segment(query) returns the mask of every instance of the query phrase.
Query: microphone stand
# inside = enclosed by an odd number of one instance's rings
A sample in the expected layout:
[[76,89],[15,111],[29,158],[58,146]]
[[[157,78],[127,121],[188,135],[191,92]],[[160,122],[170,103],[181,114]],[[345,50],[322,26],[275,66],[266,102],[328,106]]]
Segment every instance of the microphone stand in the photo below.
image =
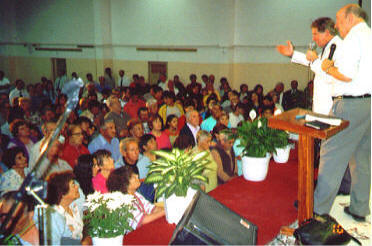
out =
[[[57,123],[57,127],[53,132],[46,140],[42,146],[41,151],[35,165],[28,175],[27,175],[18,191],[15,193],[14,198],[15,202],[12,206],[4,220],[0,228],[0,244],[5,244],[8,237],[10,233],[6,231],[7,226],[11,221],[13,215],[15,211],[20,205],[20,203],[24,198],[26,196],[27,190],[32,190],[32,186],[40,182],[36,176],[36,172],[49,151],[52,145],[59,135],[60,132],[70,113],[76,106],[79,100],[79,92],[80,88],[84,85],[83,81],[79,77],[79,79],[70,81],[64,86],[62,91],[67,95],[68,99],[66,103],[67,104],[65,112],[61,115]],[[44,243],[41,240],[40,243]]]

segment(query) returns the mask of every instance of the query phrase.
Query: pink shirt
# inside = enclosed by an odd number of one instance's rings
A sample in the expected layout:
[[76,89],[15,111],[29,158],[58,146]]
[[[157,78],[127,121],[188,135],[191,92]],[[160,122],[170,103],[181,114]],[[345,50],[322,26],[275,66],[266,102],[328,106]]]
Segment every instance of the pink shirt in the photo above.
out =
[[[172,146],[168,135],[163,131],[161,135],[158,137],[157,137],[154,135],[156,139],[158,150],[165,148],[170,149],[172,148]],[[150,134],[152,134],[153,135],[151,131]]]
[[98,191],[102,193],[102,194],[107,193],[108,193],[108,190],[106,184],[106,178],[100,173],[99,173],[94,177],[92,179],[92,184],[95,191]]

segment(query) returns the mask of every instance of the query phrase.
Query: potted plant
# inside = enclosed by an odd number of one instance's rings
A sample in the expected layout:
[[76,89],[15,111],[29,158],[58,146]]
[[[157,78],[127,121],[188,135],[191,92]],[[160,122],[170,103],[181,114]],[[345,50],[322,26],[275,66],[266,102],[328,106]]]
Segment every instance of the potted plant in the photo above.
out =
[[205,182],[209,181],[202,174],[208,162],[205,158],[209,154],[205,151],[193,154],[174,148],[171,152],[159,150],[152,152],[161,158],[152,162],[152,163],[149,167],[149,173],[144,183],[154,183],[156,186],[156,190],[155,199],[159,198],[164,196],[164,201],[167,223],[178,223],[196,192],[196,190],[200,188],[200,182]]
[[267,174],[269,161],[271,156],[271,152],[275,152],[275,147],[273,141],[273,130],[267,126],[267,118],[257,118],[252,121],[244,121],[241,126],[237,128],[237,132],[236,136],[240,141],[239,147],[243,147],[242,158],[242,163],[243,175],[246,180],[253,181],[261,181],[265,179]]
[[289,139],[289,135],[286,131],[275,129],[273,129],[273,142],[275,149],[275,150],[273,154],[273,158],[276,163],[285,163],[289,160],[290,146],[288,140]]
[[93,245],[123,245],[123,238],[126,233],[132,230],[130,224],[130,220],[133,220],[132,208],[132,200],[134,199],[132,195],[126,195],[120,192],[107,193],[103,194],[96,191],[94,194],[88,195],[86,204],[88,209],[84,219],[87,223],[88,234],[92,237]]

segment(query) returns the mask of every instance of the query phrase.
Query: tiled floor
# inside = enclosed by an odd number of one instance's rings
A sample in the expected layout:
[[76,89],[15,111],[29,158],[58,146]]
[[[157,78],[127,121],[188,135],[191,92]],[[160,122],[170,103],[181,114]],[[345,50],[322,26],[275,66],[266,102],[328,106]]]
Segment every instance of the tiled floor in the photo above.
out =
[[[372,245],[371,242],[372,233],[371,230],[371,215],[367,216],[366,222],[359,222],[355,221],[352,217],[344,213],[344,207],[349,205],[350,200],[350,196],[337,196],[334,204],[331,210],[330,215],[335,218],[342,227],[348,231],[351,235],[355,237],[361,242],[363,246]],[[287,237],[282,235],[278,235],[278,237],[268,244],[273,245],[292,245],[296,243],[294,237]],[[289,227],[297,228],[297,221]],[[352,241],[347,245],[358,245],[356,242]]]

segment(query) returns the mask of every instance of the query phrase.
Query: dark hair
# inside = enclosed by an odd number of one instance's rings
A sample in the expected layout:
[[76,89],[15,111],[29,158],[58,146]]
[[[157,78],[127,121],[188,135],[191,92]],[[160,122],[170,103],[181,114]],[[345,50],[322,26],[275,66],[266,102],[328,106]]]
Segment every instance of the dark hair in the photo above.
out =
[[80,125],[81,123],[85,123],[84,122],[89,124],[92,123],[90,119],[88,117],[84,116],[80,116],[75,122],[75,123]]
[[335,28],[335,24],[333,20],[331,18],[327,17],[321,17],[312,22],[311,27],[312,28],[316,28],[318,31],[319,32],[323,33],[324,32],[328,29],[331,35],[336,35],[337,33],[336,29]]
[[153,122],[157,119],[159,119],[161,123],[162,127],[161,128],[162,131],[164,127],[163,120],[160,116],[160,115],[157,114],[155,115],[151,118],[151,121],[149,122],[149,126],[152,131],[153,127]]
[[138,124],[142,125],[141,119],[140,121],[138,118],[132,118],[134,119],[130,119],[127,124],[127,127],[128,131],[132,130],[134,126],[138,125]]
[[88,105],[89,110],[90,110],[95,107],[100,108],[100,104],[101,105],[98,101],[94,100],[89,100]]
[[137,112],[137,116],[139,117],[140,116],[140,112],[144,111],[148,111],[147,107],[140,107]]
[[79,156],[77,165],[75,166],[74,167],[73,172],[83,192],[86,196],[89,194],[94,193],[92,182],[93,175],[92,171],[93,165],[93,155],[89,154],[84,154],[80,156]]
[[164,91],[163,90],[160,86],[156,85],[153,87],[153,91],[155,94],[160,91]]
[[[262,95],[263,91],[263,86],[261,84],[257,84],[254,88],[254,93],[255,91],[258,96]],[[260,95],[258,94],[257,93],[258,88],[261,88],[262,91]]]
[[48,184],[47,191],[47,196],[46,201],[49,205],[53,205],[58,204],[61,202],[62,196],[67,194],[69,191],[69,182],[74,179],[74,176],[72,171],[66,171],[64,172],[60,172],[52,173],[47,179]]
[[163,96],[163,98],[168,98],[173,99],[174,102],[176,98],[174,93],[170,91],[166,90],[168,91],[164,91]]
[[237,104],[232,106],[232,108],[234,112],[239,108],[244,109],[244,104],[241,102],[237,103]]
[[221,124],[216,124],[216,125],[213,129],[211,133],[214,139],[216,139],[216,135],[223,131],[223,130],[228,129],[225,125]]
[[18,130],[20,126],[26,125],[28,128],[27,122],[21,119],[15,119],[10,125],[9,127],[11,132],[14,137],[17,137],[19,132],[19,130]]
[[184,134],[180,134],[176,139],[173,147],[176,148],[183,150],[189,147],[192,147],[192,149],[195,145],[195,141],[193,137],[189,135]]
[[127,193],[129,184],[129,181],[134,172],[132,168],[128,166],[123,166],[121,167],[113,170],[110,174],[106,182],[107,187],[110,193],[111,192],[119,191],[125,194]]
[[184,108],[186,108],[190,106],[193,106],[195,109],[195,102],[191,99],[189,98],[185,100],[184,104]]
[[3,163],[9,168],[12,168],[15,164],[15,158],[18,153],[22,152],[27,159],[27,156],[23,148],[17,146],[15,147],[10,148],[6,150],[5,149],[2,159]]
[[94,154],[93,152],[93,158],[97,160],[97,165],[100,167],[104,166],[103,165],[103,159],[106,158],[110,157],[112,156],[110,151],[103,149],[99,149],[101,150],[97,150]]
[[174,118],[178,118],[177,119],[179,118],[174,114],[170,114],[172,115],[168,115],[166,121],[165,129],[166,127],[166,129],[169,128],[170,124],[170,123]]
[[156,140],[155,136],[154,136],[151,134],[144,134],[141,138],[140,136],[139,145],[139,146],[141,153],[145,152],[144,146],[147,145],[148,142],[152,139]]

